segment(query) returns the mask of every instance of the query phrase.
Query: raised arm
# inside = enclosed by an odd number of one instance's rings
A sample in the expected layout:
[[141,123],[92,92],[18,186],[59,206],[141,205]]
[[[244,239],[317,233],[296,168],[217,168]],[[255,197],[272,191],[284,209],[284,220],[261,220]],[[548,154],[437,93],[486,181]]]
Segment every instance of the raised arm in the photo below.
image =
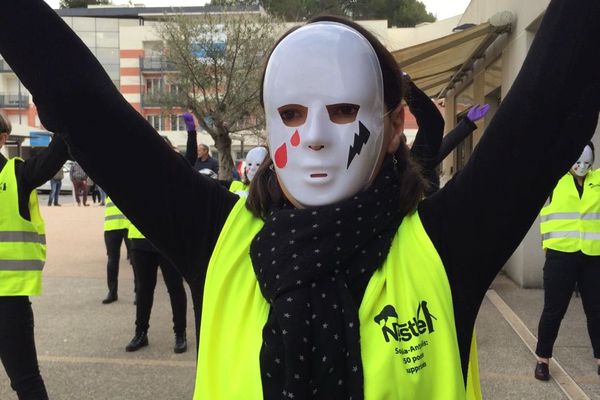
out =
[[421,203],[420,210],[425,227],[441,255],[451,280],[469,288],[465,296],[480,296],[523,238],[557,181],[577,158],[586,142],[592,137],[597,124],[600,101],[600,59],[597,42],[600,32],[600,3],[596,0],[552,0],[527,57],[517,78],[485,132],[465,169],[435,195]]
[[410,111],[415,117],[418,126],[418,130],[411,148],[411,156],[418,162],[422,169],[422,173],[428,183],[428,187],[426,190],[426,196],[436,192],[439,188],[439,177],[437,169],[438,162],[437,158],[442,140],[444,125],[444,121],[439,111],[431,99],[420,89],[413,82],[408,75],[404,75],[407,83],[408,89],[405,99]]
[[[147,122],[123,98],[92,54],[67,25],[41,0],[4,0],[0,14],[0,52],[32,94],[42,121],[47,128],[62,135],[68,143],[71,153],[89,174],[143,233],[180,268],[188,280],[196,280],[195,270],[206,264],[212,248],[227,215],[237,198],[213,182],[195,173],[184,158],[173,151]],[[147,189],[161,184],[151,197],[146,195]],[[22,24],[26,22],[37,28],[22,30]]]
[[418,126],[418,130],[411,148],[411,155],[421,163],[425,168],[427,163],[432,164],[434,169],[437,164],[437,157],[442,140],[444,125],[444,120],[433,101],[405,75],[405,81],[407,82],[408,90],[405,99],[409,109],[415,117]]
[[485,117],[490,108],[489,104],[476,105],[471,108],[468,113],[459,123],[455,128],[446,134],[442,140],[437,158],[438,163],[440,163],[467,137],[477,129],[475,122]]
[[182,115],[182,117],[186,126],[187,136],[186,149],[185,153],[185,157],[193,168],[197,158],[197,134],[196,127],[193,115],[191,113],[187,112]]

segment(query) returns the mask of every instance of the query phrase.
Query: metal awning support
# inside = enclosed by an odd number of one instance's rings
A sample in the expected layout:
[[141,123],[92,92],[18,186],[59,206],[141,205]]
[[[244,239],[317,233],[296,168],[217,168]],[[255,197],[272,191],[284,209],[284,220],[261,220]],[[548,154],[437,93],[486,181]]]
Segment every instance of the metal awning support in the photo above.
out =
[[[392,52],[401,69],[410,75],[414,82],[431,97],[444,97],[446,92],[464,81],[477,62],[482,66],[480,59],[491,61],[487,52],[499,37],[510,32],[513,19],[512,13],[506,11],[494,15],[489,21],[457,33],[453,33],[444,37],[396,51]],[[499,48],[495,44],[493,48]]]

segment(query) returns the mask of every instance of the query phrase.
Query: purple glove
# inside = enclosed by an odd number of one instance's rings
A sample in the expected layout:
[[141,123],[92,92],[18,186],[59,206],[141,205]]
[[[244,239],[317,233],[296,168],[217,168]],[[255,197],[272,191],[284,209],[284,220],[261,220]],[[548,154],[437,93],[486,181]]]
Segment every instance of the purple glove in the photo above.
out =
[[186,126],[186,130],[189,131],[195,131],[195,123],[194,118],[192,114],[188,112],[187,112],[183,114],[182,117]]
[[481,119],[486,115],[489,110],[490,106],[489,104],[484,104],[483,106],[477,105],[473,106],[468,112],[467,117],[470,121],[475,122]]

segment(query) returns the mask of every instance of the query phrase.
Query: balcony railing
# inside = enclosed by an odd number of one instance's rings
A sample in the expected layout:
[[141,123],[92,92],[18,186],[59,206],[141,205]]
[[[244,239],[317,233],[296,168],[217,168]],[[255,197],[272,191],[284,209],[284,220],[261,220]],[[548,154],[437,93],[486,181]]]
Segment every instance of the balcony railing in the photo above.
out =
[[168,61],[162,57],[140,57],[140,67],[142,71],[154,72],[163,71],[177,71],[176,65],[172,62]]
[[142,107],[160,107],[169,105],[175,107],[184,107],[184,100],[177,100],[172,94],[168,96],[164,93],[141,93],[141,103]]
[[5,108],[27,108],[29,105],[29,95],[7,94],[0,94],[0,107]]
[[5,60],[1,59],[0,60],[0,73],[3,72],[12,72],[12,70],[11,68]]
[[160,100],[161,96],[160,94],[142,94],[141,97],[141,103],[142,107],[159,107],[162,105]]

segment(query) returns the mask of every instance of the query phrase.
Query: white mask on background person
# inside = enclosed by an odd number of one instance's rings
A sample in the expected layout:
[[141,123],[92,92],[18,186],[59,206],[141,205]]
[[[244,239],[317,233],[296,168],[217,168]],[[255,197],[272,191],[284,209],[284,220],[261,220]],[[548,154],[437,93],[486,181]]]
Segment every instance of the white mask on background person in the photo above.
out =
[[246,161],[245,173],[248,180],[251,182],[257,170],[265,158],[267,154],[266,148],[262,147],[256,147],[247,152],[245,163]]
[[579,158],[572,167],[571,170],[574,174],[580,177],[584,177],[588,173],[591,168],[594,158],[593,151],[587,144]]
[[364,36],[353,29],[342,24],[331,22],[317,22],[302,27],[285,37],[273,51],[266,68],[263,91],[269,147],[279,181],[301,206],[317,206],[331,204],[347,198],[364,189],[372,182],[381,153],[384,136],[384,106],[382,72],[374,49]]

